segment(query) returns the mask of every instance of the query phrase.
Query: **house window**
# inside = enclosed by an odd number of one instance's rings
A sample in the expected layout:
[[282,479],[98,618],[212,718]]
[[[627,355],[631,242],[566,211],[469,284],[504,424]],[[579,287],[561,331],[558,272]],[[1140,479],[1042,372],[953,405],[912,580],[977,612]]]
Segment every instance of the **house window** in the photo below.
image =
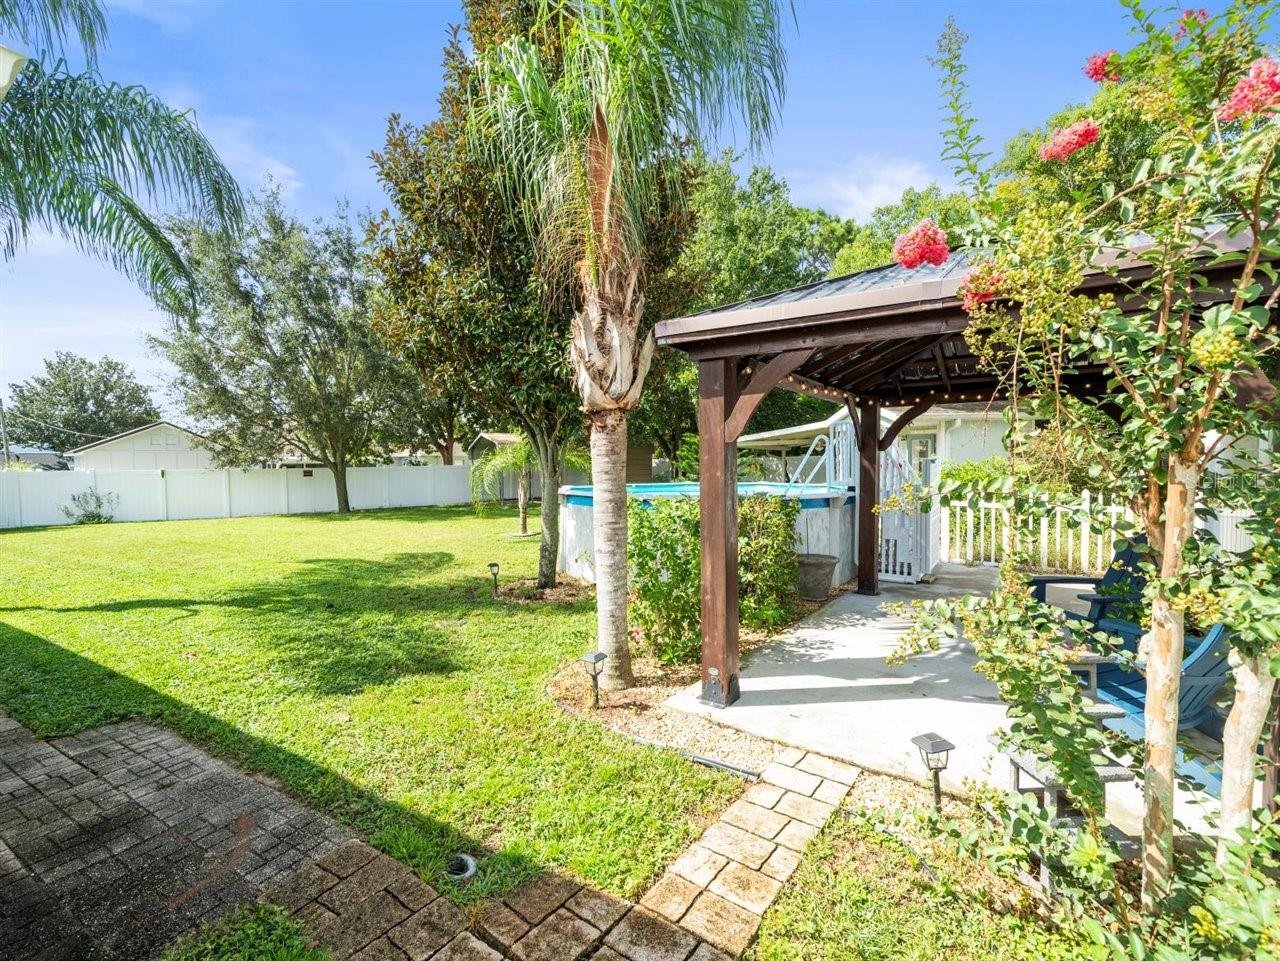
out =
[[935,433],[925,434],[908,435],[904,441],[907,459],[916,475],[923,480],[926,476],[926,467],[936,458],[937,452],[936,448],[937,440]]

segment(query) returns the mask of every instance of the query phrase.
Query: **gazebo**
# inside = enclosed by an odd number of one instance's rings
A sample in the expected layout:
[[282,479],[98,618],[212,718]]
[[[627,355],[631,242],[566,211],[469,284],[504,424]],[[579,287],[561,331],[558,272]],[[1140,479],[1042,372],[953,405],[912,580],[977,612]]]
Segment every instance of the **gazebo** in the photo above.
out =
[[[997,400],[1005,390],[998,377],[982,369],[963,338],[971,318],[961,309],[960,290],[975,255],[954,253],[942,266],[908,270],[894,265],[818,282],[657,324],[657,343],[684,351],[697,363],[701,526],[702,700],[718,706],[729,706],[739,698],[739,594],[737,540],[736,443],[763,397],[777,386],[845,404],[854,422],[859,456],[857,495],[857,588],[860,593],[878,594],[877,553],[878,457],[906,426],[936,403]],[[1086,278],[1084,291],[1113,293],[1123,305],[1130,282],[1150,269],[1132,257],[1116,259],[1117,273],[1100,270]],[[1080,365],[1063,388],[1083,396],[1101,396],[1113,390],[1101,366]],[[1239,388],[1255,402],[1275,402],[1276,392],[1264,376]],[[1223,283],[1206,301],[1223,298],[1234,264],[1205,267],[1206,279]],[[884,406],[906,409],[880,434],[880,411]],[[1230,237],[1207,238],[1218,251],[1238,246]]]

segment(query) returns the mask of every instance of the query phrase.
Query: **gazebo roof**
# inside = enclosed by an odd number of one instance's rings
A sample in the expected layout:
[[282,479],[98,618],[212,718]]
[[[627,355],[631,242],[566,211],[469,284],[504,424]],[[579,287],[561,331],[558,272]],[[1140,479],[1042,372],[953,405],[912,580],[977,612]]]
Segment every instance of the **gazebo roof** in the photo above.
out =
[[994,380],[979,369],[962,336],[969,319],[960,308],[959,291],[975,257],[968,252],[956,252],[941,266],[926,265],[912,271],[893,264],[770,294],[658,324],[658,343],[688,350],[695,358],[725,354],[757,360],[790,349],[817,347],[811,356],[780,385],[841,403],[865,396],[889,404],[910,404],[926,396],[957,401],[989,398],[997,387]]
[[[926,265],[912,271],[892,264],[781,291],[657,324],[657,343],[687,351],[694,359],[739,358],[748,370],[781,353],[794,352],[801,360],[778,386],[848,404],[862,400],[900,406],[925,402],[966,402],[992,399],[1000,389],[1000,379],[978,365],[963,336],[970,319],[961,307],[961,287],[982,252],[957,251],[940,266]],[[1085,280],[1082,290],[1113,291],[1122,301],[1128,292],[1126,281],[1146,274],[1151,268],[1136,255],[1146,243],[1137,237],[1131,247],[1106,258]],[[1108,391],[1102,368],[1082,363],[1063,387],[1080,394],[1100,394]],[[1205,238],[1206,254],[1239,249],[1242,241],[1221,231]],[[1205,268],[1206,275],[1236,267],[1229,265]]]

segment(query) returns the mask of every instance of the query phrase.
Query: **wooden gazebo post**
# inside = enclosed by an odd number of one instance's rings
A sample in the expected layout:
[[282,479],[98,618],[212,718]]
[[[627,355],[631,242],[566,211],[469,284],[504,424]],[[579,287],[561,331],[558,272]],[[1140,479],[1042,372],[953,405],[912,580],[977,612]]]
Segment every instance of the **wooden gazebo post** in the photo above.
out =
[[701,538],[701,558],[702,700],[717,706],[728,706],[739,698],[739,588],[737,530],[736,435],[728,440],[725,428],[737,398],[737,364],[733,358],[699,361],[698,383],[699,463]]
[[856,406],[857,414],[856,422],[859,468],[856,505],[857,551],[856,575],[858,593],[868,595],[879,594],[878,563],[879,544],[877,507],[879,492],[879,434],[880,404],[873,400],[860,400]]
[[814,347],[782,351],[752,373],[741,389],[737,357],[699,359],[699,397],[698,401],[701,556],[702,701],[725,708],[739,698],[739,610],[737,478],[736,473],[737,441],[760,402],[780,381],[813,355]]

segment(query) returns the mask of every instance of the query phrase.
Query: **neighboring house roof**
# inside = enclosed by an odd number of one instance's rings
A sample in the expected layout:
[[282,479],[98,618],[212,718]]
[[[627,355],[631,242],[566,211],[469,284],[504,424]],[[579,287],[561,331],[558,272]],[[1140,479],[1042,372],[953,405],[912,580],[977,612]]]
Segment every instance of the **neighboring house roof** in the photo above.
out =
[[507,446],[519,442],[520,438],[519,434],[511,432],[480,432],[472,442],[468,449],[481,440],[485,440],[491,443],[496,447]]
[[[816,436],[828,433],[831,425],[851,419],[847,409],[840,409],[824,420],[782,429],[744,435],[737,441],[739,448],[775,450],[808,445]],[[976,404],[939,404],[915,419],[912,426],[937,422],[941,420],[968,419],[979,419],[998,415],[1007,406],[1003,403],[993,404],[980,403]],[[881,413],[881,424],[892,423],[902,410],[894,408],[882,408]]]
[[202,438],[202,435],[189,429],[165,420],[161,420],[107,437],[96,440],[65,452],[64,456],[73,456],[101,446],[107,445],[124,438],[162,426],[168,426],[187,434],[195,438]]
[[57,451],[51,448],[40,445],[9,444],[9,450],[12,456],[25,456],[48,455],[60,456]]

